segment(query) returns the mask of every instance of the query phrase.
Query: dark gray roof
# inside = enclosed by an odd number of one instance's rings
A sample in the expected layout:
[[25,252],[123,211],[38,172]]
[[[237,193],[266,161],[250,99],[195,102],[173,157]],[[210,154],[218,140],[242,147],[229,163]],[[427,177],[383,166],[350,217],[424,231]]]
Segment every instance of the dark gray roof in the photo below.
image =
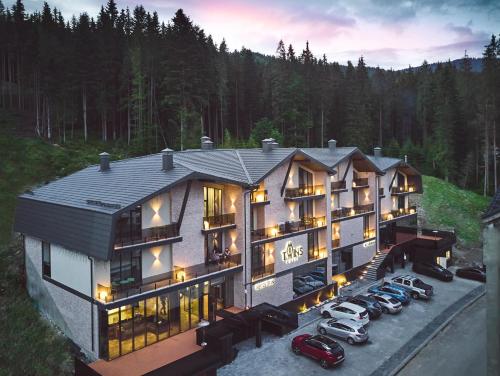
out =
[[500,188],[495,194],[492,199],[486,211],[482,217],[485,221],[492,219],[500,213]]
[[355,152],[360,149],[353,147],[336,147],[335,151],[336,152],[332,153],[329,148],[302,148],[301,150],[306,154],[317,160],[318,160],[331,167],[336,166]]
[[253,184],[257,184],[277,167],[294,155],[298,149],[295,148],[276,148],[269,152],[263,152],[262,149],[238,149],[237,151],[244,165]]
[[380,170],[385,171],[398,165],[403,162],[401,159],[389,157],[376,157],[372,155],[368,155],[368,157]]

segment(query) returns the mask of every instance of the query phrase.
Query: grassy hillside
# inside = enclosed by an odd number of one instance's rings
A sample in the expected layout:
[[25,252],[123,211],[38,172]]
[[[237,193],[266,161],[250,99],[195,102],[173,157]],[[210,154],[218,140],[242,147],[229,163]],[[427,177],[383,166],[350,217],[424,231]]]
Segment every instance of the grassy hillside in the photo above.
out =
[[466,247],[476,247],[480,245],[481,241],[480,216],[485,210],[491,198],[482,196],[473,192],[461,189],[452,184],[430,176],[423,176],[424,191],[421,200],[424,216],[423,220],[426,227],[445,228],[454,228],[461,244]]

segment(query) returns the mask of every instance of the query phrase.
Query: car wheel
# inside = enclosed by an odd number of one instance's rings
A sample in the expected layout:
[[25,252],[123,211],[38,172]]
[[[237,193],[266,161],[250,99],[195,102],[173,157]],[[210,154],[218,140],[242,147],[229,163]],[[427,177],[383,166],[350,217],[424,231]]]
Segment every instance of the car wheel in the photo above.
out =
[[330,318],[331,316],[329,312],[328,311],[324,311],[322,314],[323,317],[326,318]]
[[383,313],[387,314],[388,312],[389,314],[389,311],[387,307],[383,307],[382,309]]
[[326,360],[321,360],[320,364],[322,368],[327,369],[329,366]]
[[419,294],[415,292],[414,291],[411,295],[414,300],[415,298],[415,300],[419,298]]
[[352,339],[354,338],[348,337],[347,341],[349,345],[354,345],[355,341]]
[[325,335],[326,334],[326,330],[323,328],[319,328],[319,330],[318,330],[320,334]]
[[293,347],[293,352],[297,355],[301,355],[301,352],[299,348],[297,347]]

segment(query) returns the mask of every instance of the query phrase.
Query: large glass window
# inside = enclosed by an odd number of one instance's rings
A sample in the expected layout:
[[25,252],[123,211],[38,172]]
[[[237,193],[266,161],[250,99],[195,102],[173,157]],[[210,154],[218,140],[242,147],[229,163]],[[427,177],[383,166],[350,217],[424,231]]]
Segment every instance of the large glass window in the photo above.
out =
[[222,190],[217,188],[211,187],[204,187],[204,217],[218,216],[222,214]]
[[308,233],[308,258],[309,260],[316,259],[319,257],[319,235],[318,231],[316,231]]
[[50,243],[42,241],[42,271],[43,275],[47,277],[51,277],[51,250]]
[[299,167],[299,187],[312,187],[313,185],[313,174],[310,172],[304,169]]
[[117,221],[116,232],[116,239],[117,243],[128,243],[131,241],[139,241],[142,237],[142,221],[141,206],[138,206],[132,210],[128,211],[121,214]]
[[111,262],[111,281],[113,288],[118,289],[121,287],[126,287],[140,282],[142,278],[141,263],[141,250],[135,250],[133,251],[121,251],[115,253]]
[[205,235],[205,241],[206,257],[207,263],[216,262],[220,261],[222,256],[223,250],[224,250],[222,242],[223,239],[222,232],[212,232]]
[[312,218],[313,216],[313,201],[307,200],[306,200],[299,203],[299,216],[301,219],[308,218]]
[[346,249],[340,250],[333,252],[332,269],[332,275],[343,273],[343,272],[352,268],[353,256],[353,251],[351,247]]

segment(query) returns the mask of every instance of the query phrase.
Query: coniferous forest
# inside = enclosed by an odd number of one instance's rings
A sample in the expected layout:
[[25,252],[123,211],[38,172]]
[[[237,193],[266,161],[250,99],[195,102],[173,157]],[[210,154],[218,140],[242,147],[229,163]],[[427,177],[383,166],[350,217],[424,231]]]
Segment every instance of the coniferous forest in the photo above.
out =
[[135,154],[156,152],[167,146],[174,149],[198,148],[200,135],[209,135],[217,147],[257,147],[262,138],[272,136],[286,146],[325,147],[327,139],[336,138],[341,145],[357,145],[369,153],[374,146],[382,146],[385,156],[408,156],[409,161],[424,173],[446,179],[464,187],[491,194],[496,187],[497,129],[500,125],[500,43],[494,35],[484,50],[480,73],[472,70],[472,60],[466,56],[457,64],[447,62],[395,71],[369,67],[362,57],[344,66],[327,60],[321,51],[314,51],[314,40],[295,47],[278,40],[275,56],[266,56],[245,48],[229,51],[225,41],[215,41],[180,9],[168,23],[160,22],[158,15],[138,6],[133,9],[118,9],[114,0],[108,0],[95,19],[84,13],[65,20],[59,11],[45,3],[41,12],[27,13],[21,0],[7,10],[0,1],[0,108],[27,113],[34,135],[55,143],[100,141],[125,144]]

